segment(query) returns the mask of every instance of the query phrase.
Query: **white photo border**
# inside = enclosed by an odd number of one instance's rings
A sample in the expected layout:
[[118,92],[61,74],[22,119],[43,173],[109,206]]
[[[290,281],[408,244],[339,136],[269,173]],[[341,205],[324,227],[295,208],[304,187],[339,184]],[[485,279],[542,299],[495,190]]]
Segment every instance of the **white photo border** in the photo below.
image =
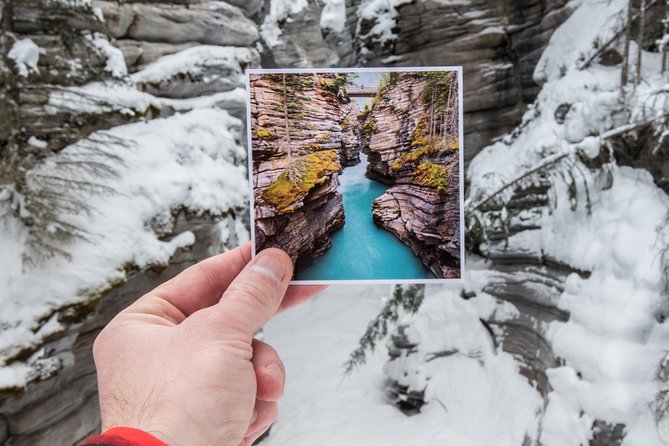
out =
[[358,73],[417,72],[456,71],[458,82],[458,102],[459,142],[459,189],[460,225],[460,278],[410,279],[385,279],[353,280],[349,279],[333,280],[291,280],[290,285],[311,285],[382,284],[438,284],[463,285],[465,281],[465,241],[464,210],[464,131],[463,66],[431,66],[429,67],[376,67],[354,68],[254,68],[245,70],[246,84],[246,113],[247,157],[250,201],[250,229],[252,257],[256,256],[255,221],[255,198],[253,182],[251,108],[250,97],[251,99],[250,79],[251,75],[290,73],[294,74],[309,73]]

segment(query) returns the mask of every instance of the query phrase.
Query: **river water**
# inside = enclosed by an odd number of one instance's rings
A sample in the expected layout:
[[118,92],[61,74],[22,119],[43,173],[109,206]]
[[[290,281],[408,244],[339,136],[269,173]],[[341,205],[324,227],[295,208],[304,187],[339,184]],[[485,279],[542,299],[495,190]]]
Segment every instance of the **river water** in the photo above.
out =
[[389,186],[369,179],[365,176],[367,157],[361,153],[361,162],[357,165],[346,168],[340,176],[340,186],[338,190],[343,196],[343,202],[346,219],[344,227],[332,235],[332,247],[312,265],[299,271],[296,280],[382,280],[435,278],[422,264],[409,248],[392,234],[375,225],[372,218],[372,202],[386,191]]

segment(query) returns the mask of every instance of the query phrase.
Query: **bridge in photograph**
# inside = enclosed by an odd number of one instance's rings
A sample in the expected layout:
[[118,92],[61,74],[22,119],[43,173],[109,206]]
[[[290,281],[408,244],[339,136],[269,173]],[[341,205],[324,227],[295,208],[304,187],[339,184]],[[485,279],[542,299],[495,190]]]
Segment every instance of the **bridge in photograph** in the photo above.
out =
[[353,86],[346,89],[347,90],[349,97],[372,98],[375,97],[378,91],[378,88],[372,87],[357,87]]

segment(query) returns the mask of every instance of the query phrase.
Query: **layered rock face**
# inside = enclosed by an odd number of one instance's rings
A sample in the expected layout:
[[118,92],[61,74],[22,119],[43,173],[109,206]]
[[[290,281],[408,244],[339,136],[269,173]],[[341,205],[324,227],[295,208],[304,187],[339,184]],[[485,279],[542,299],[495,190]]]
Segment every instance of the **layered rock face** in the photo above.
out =
[[[282,28],[281,43],[269,44],[265,62],[266,66],[321,66],[327,64],[342,66],[463,66],[466,80],[463,88],[464,104],[466,163],[494,138],[512,130],[518,123],[528,104],[532,102],[539,90],[532,77],[534,68],[553,31],[571,15],[574,5],[565,0],[547,2],[542,0],[492,2],[485,0],[470,0],[463,2],[445,2],[433,0],[402,2],[397,6],[383,6],[360,0],[347,0],[340,5],[342,17],[333,23],[325,21],[321,32],[312,32],[309,38],[305,38],[308,29],[314,29],[315,18],[325,10],[316,2],[308,2],[303,10],[288,13],[283,19],[287,23]],[[335,13],[327,7],[326,13]]]
[[[0,4],[0,116],[0,189],[13,182],[19,192],[27,194],[25,179],[19,175],[74,143],[107,151],[110,140],[100,133],[120,125],[160,118],[173,119],[178,130],[180,115],[195,109],[222,109],[239,118],[245,118],[244,68],[258,66],[261,58],[255,47],[260,32],[250,17],[258,11],[258,2],[230,2],[189,0],[144,2],[7,0]],[[95,371],[91,354],[92,343],[100,329],[124,306],[193,263],[247,240],[248,210],[242,205],[209,213],[206,209],[187,209],[187,202],[178,209],[161,209],[164,214],[149,217],[145,223],[164,241],[187,231],[193,232],[195,243],[189,248],[177,250],[169,263],[138,268],[127,258],[122,280],[97,294],[83,289],[80,295],[68,296],[68,304],[54,303],[54,309],[36,327],[48,320],[58,321],[60,329],[42,339],[17,339],[16,354],[1,359],[3,366],[29,370],[21,385],[0,388],[0,444],[25,445],[71,445],[99,429]],[[229,130],[235,134],[232,146],[243,145],[243,122],[236,120]],[[230,141],[212,144],[212,156],[227,159]],[[200,148],[210,142],[194,139],[188,143]],[[63,267],[63,277],[78,274]],[[219,128],[229,128],[231,121],[219,122]],[[127,141],[128,147],[138,145],[133,141]],[[243,157],[229,162],[243,163]],[[2,204],[8,199],[0,192]]]
[[532,78],[533,70],[551,34],[571,13],[573,7],[565,0],[546,2],[542,0],[495,2],[472,0],[465,6],[460,3],[443,2],[428,0],[399,6],[396,26],[392,31],[399,37],[385,42],[373,34],[374,18],[360,20],[361,52],[369,65],[385,64],[407,66],[449,66],[462,65],[466,81],[463,87],[464,102],[465,156],[466,163],[493,138],[514,128],[528,104],[532,102],[539,90]]
[[343,83],[345,76],[333,74],[274,74],[270,75],[253,75],[251,79],[251,114],[253,163],[253,176],[256,247],[257,251],[270,246],[283,248],[298,266],[309,264],[331,246],[330,235],[344,225],[344,213],[341,195],[337,191],[339,173],[343,166],[359,160],[354,122],[357,109],[346,93]]
[[[428,268],[439,278],[460,278],[460,236],[458,111],[457,104],[458,81],[454,71],[447,74],[401,74],[384,89],[380,101],[369,111],[362,125],[364,149],[368,154],[367,176],[393,186],[373,203],[373,216],[375,223],[388,230],[409,246]],[[427,82],[437,82],[428,76],[442,76],[445,83],[439,93],[426,90]]]
[[[329,6],[309,1],[306,10],[290,12],[278,22],[279,37],[271,42],[263,31],[264,21],[271,9],[272,0],[135,0],[131,1],[5,0],[0,8],[2,54],[0,64],[0,185],[12,180],[1,170],[9,155],[13,171],[28,170],[36,162],[89,135],[121,124],[172,116],[199,107],[223,108],[236,117],[244,117],[243,68],[263,62],[263,66],[444,65],[464,64],[467,81],[464,85],[467,159],[492,137],[502,134],[519,120],[524,106],[537,92],[530,73],[553,29],[570,13],[570,7],[562,0],[555,2],[506,2],[505,6],[481,0],[461,6],[435,1],[417,1],[399,6],[393,31],[398,37],[385,41],[373,33],[374,15],[366,15],[361,0],[345,0],[342,23],[321,21]],[[22,399],[10,389],[0,404],[0,444],[70,444],[98,428],[90,345],[98,329],[124,304],[189,264],[215,252],[206,247],[217,246],[218,217],[210,217],[206,223],[213,236],[201,236],[197,229],[193,251],[179,253],[162,275],[150,269],[129,273],[128,284],[104,296],[97,311],[95,301],[83,304],[80,315],[86,321],[52,337],[45,351],[63,366],[52,373],[35,373]],[[407,178],[397,178],[398,202],[407,202],[419,192],[427,201],[416,208],[389,203],[390,226],[400,222],[409,243],[413,236],[399,216],[426,214],[442,205],[440,196]],[[311,206],[336,221],[341,220],[341,204],[332,191],[337,187],[332,168],[302,202],[299,214]],[[331,120],[340,122],[341,136],[330,136],[327,150],[337,150],[340,166],[356,163],[354,136],[342,130],[355,120],[342,117],[355,115],[354,105],[340,102],[340,115]],[[20,77],[18,65],[6,56],[17,39],[30,38],[40,50],[36,67]],[[312,239],[311,226],[294,226],[314,246],[304,262],[327,246],[327,238]],[[420,249],[432,235],[430,227],[417,229],[424,241],[415,242]],[[280,228],[285,218],[280,215],[271,218],[268,227]],[[99,82],[111,83],[113,88],[88,88]],[[245,212],[242,208],[229,211],[243,221]],[[179,225],[175,233],[193,227]],[[237,245],[233,236],[225,245]],[[452,173],[448,181],[458,181]],[[229,232],[239,231],[231,224]]]

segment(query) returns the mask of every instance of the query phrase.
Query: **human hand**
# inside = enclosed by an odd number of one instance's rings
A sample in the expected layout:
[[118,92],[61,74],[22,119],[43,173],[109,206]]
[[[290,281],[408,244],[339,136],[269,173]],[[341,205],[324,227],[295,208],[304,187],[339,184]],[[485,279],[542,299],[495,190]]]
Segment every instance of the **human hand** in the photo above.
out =
[[198,263],[139,299],[117,315],[97,337],[93,350],[97,370],[103,431],[115,427],[131,427],[143,430],[173,446],[219,445],[224,446],[248,446],[267,430],[277,415],[277,402],[283,394],[285,369],[276,351],[270,346],[253,338],[254,334],[277,313],[312,297],[324,288],[319,286],[287,287],[294,271],[290,258],[280,249],[267,249],[251,260],[250,244]]

